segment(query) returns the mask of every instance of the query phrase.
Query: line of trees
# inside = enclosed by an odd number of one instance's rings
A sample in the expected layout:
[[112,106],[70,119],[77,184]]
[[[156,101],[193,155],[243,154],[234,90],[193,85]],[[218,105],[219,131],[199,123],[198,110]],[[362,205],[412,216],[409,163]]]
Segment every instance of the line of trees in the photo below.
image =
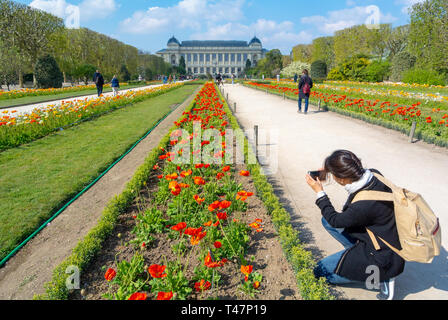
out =
[[140,75],[149,80],[161,74],[171,73],[171,66],[161,58],[146,52],[140,51],[136,48],[104,35],[85,28],[75,29],[66,29],[63,20],[53,15],[31,7],[8,0],[0,0],[0,52],[0,83],[7,85],[18,84],[23,88],[25,75],[33,74],[33,83],[36,88],[38,83],[35,71],[39,58],[49,55],[55,59],[63,75],[64,82],[88,81],[92,76],[92,70],[100,69],[106,79],[111,79],[114,74],[121,77],[122,82],[137,79]]
[[389,24],[381,24],[379,29],[370,29],[363,25],[356,26],[335,32],[334,36],[316,38],[310,45],[301,44],[294,47],[292,53],[294,61],[299,61],[310,64],[317,61],[325,63],[329,72],[329,78],[339,80],[381,81],[386,80],[433,84],[443,84],[448,82],[448,2],[444,0],[427,0],[410,7],[410,24],[394,28]]

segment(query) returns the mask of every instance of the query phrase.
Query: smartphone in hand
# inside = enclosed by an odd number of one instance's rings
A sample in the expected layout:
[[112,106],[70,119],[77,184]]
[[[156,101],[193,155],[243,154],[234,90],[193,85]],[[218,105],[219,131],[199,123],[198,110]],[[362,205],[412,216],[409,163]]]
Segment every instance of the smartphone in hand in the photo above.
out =
[[308,174],[315,180],[317,180],[318,177],[320,181],[325,181],[327,177],[325,176],[327,176],[325,171],[309,171]]

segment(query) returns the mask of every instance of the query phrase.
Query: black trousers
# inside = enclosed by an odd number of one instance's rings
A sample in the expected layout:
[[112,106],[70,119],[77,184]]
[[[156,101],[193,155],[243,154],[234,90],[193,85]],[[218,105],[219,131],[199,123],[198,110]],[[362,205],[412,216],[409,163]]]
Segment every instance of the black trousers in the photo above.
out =
[[103,90],[103,86],[97,85],[98,97],[102,94]]

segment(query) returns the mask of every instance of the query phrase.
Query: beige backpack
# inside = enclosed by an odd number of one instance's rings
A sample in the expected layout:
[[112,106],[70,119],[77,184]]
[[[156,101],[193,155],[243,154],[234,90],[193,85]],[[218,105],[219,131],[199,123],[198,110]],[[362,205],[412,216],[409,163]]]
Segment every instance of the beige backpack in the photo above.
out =
[[[436,255],[440,255],[441,241],[441,229],[439,224],[439,220],[426,202],[420,195],[398,187],[380,175],[375,173],[374,176],[391,189],[392,193],[376,191],[362,191],[357,194],[352,202],[371,200],[380,201],[392,201],[394,204],[394,209],[397,228],[402,249],[401,251],[395,248],[383,239],[379,237],[378,238],[397,254],[407,261],[411,261],[423,263],[431,263]],[[378,242],[373,232],[366,228],[376,250],[381,250]]]

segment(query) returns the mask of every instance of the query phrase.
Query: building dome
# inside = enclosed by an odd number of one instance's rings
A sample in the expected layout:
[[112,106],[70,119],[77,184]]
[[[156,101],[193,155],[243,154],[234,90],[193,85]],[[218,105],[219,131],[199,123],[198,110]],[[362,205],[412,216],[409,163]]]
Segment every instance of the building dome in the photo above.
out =
[[255,36],[254,37],[249,43],[249,46],[254,44],[258,44],[261,45],[261,41]]
[[176,44],[174,45],[179,45],[180,47],[180,42],[173,36],[174,37],[170,38],[168,42],[168,46],[171,45]]

